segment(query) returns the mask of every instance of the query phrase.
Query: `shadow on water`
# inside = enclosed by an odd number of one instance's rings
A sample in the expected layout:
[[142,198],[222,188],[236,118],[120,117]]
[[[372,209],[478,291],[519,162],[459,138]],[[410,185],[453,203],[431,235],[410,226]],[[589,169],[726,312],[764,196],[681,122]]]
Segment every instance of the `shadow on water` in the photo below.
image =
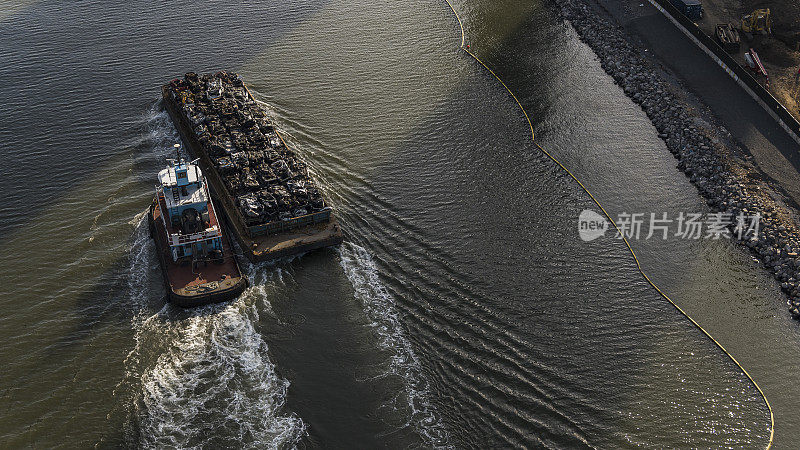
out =
[[[86,341],[95,337],[96,327],[116,327],[129,325],[138,312],[130,303],[128,298],[119,295],[128,288],[130,263],[126,258],[115,263],[114,267],[100,276],[93,288],[80,294],[75,300],[75,309],[80,312],[79,319],[70,331],[59,337],[57,341],[47,347],[48,353],[48,358],[66,357],[65,352],[74,347],[78,348],[86,344]],[[157,295],[165,291],[159,286],[141,286],[142,289],[153,293],[145,308],[158,311],[166,304],[164,295]]]
[[333,250],[324,250],[305,255],[284,266],[285,289],[272,295],[269,300],[273,314],[265,315],[262,321],[265,337],[270,343],[270,352],[280,374],[291,381],[287,398],[287,409],[296,412],[308,426],[308,435],[300,446],[310,448],[331,447],[343,448],[362,447],[379,448],[388,445],[395,447],[417,447],[423,445],[409,421],[408,405],[398,397],[404,397],[404,378],[389,373],[393,350],[389,348],[380,349],[370,321],[358,303],[353,301],[353,286],[337,267],[338,254]]
[[[159,94],[159,87],[165,82],[188,71],[212,71],[240,67],[248,56],[270,46],[325,8],[327,2],[257,3],[223,7],[217,4],[183,1],[109,5],[103,2],[34,3],[16,15],[13,20],[0,23],[0,76],[6,83],[0,94],[0,139],[7,150],[0,165],[0,187],[6,194],[0,200],[0,207],[5,219],[0,226],[0,236],[7,236],[32,220],[37,212],[63,200],[75,180],[93,177],[124,149],[124,142],[133,137],[130,126]],[[223,27],[207,27],[210,18],[227,25]]]
[[[592,206],[570,179],[531,146],[514,105],[479,72],[419,125],[372,182],[375,192],[390,206],[391,214],[355,217],[353,211],[343,211],[345,226],[358,242],[367,235],[388,293],[393,296],[410,340],[423,362],[423,376],[432,381],[433,401],[457,445],[523,445],[568,446],[664,443],[717,442],[713,424],[724,417],[731,430],[730,442],[746,442],[760,423],[750,415],[760,408],[757,396],[749,392],[729,398],[722,394],[730,386],[747,385],[720,353],[641,280],[624,248],[615,241],[599,246],[586,246],[574,237],[573,222],[581,209]],[[674,427],[695,419],[698,407],[710,416],[685,442],[673,434]],[[483,122],[462,122],[480,104]],[[684,379],[690,379],[694,389],[675,394]],[[702,356],[694,360],[688,348],[698,349]],[[754,408],[740,411],[741,402]]]

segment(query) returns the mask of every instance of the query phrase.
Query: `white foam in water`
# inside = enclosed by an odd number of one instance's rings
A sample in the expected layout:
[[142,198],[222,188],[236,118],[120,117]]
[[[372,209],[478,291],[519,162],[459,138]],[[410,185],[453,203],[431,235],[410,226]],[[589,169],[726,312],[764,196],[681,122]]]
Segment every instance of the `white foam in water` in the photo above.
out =
[[[153,284],[148,281],[154,276],[160,276],[160,272],[156,272],[158,264],[155,254],[155,247],[150,238],[147,221],[149,206],[135,216],[128,224],[135,227],[130,253],[129,287],[131,302],[136,311],[137,316],[141,314],[148,314],[145,310],[149,296],[163,296],[165,292],[153,293],[144,288]],[[146,131],[138,141],[138,144],[144,146],[152,156],[161,161],[167,155],[172,151],[172,145],[179,140],[177,132],[171,123],[168,115],[161,106],[159,101],[152,105],[147,114],[143,119]]]
[[[158,265],[155,254],[155,246],[151,241],[148,228],[147,215],[150,209],[148,208],[137,214],[129,223],[135,226],[132,244],[130,250],[130,267],[128,273],[128,284],[131,302],[131,306],[139,312],[146,307],[147,299],[147,295],[153,295],[146,287],[152,285],[149,281],[154,273],[154,268]],[[163,295],[165,293],[162,292],[154,295]]]
[[138,405],[138,445],[146,447],[224,447],[273,448],[295,445],[305,432],[305,424],[295,415],[280,415],[289,383],[278,377],[267,355],[267,346],[253,324],[258,320],[257,308],[241,299],[233,303],[201,308],[182,320],[172,320],[169,306],[158,313],[156,319],[144,322],[141,331],[163,341],[158,347],[160,354],[153,365],[143,372],[140,379],[142,390]]
[[[260,282],[234,301],[187,311],[167,305],[154,314],[149,306],[155,297],[164,297],[164,291],[150,286],[160,286],[160,273],[154,247],[149,237],[145,211],[137,215],[132,222],[136,227],[130,252],[129,297],[134,313],[134,347],[125,361],[126,375],[114,393],[127,405],[126,445],[135,447],[158,448],[224,447],[265,448],[293,447],[306,432],[306,425],[297,416],[281,414],[289,382],[278,377],[268,356],[266,343],[256,328],[259,313],[254,299],[264,297],[265,285],[279,283],[279,274],[255,274]],[[148,140],[158,156],[166,155],[177,136],[163,113],[153,112],[147,117]]]
[[381,282],[378,275],[378,269],[372,257],[366,249],[353,243],[345,243],[340,246],[339,252],[341,264],[355,291],[356,298],[360,301],[378,336],[381,347],[390,351],[393,356],[388,375],[398,375],[404,380],[405,390],[404,395],[411,413],[411,422],[431,447],[444,448],[451,447],[445,427],[429,400],[429,385],[422,372],[421,365],[404,332],[398,316],[395,301]]

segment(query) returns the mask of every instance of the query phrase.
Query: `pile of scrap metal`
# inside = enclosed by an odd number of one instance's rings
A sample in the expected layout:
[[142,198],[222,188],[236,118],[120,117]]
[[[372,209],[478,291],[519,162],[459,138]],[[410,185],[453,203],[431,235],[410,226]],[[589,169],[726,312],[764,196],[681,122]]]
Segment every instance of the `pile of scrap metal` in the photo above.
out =
[[728,53],[737,54],[740,50],[740,39],[739,32],[732,23],[722,23],[716,25],[715,32],[718,41],[723,49]]
[[195,134],[203,149],[213,162],[229,193],[235,200],[247,225],[255,225],[302,216],[318,211],[326,207],[321,193],[309,176],[306,164],[302,161],[282,142],[262,107],[252,98],[237,74],[223,71],[212,74],[187,73],[183,79],[173,80],[169,85],[172,96],[179,103],[183,113],[191,124]]

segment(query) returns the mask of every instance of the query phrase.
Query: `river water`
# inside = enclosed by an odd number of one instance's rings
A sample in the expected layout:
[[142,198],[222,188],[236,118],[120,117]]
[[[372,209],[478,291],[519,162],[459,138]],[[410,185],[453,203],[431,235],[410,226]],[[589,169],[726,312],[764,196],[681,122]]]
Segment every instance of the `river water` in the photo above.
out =
[[[3,149],[0,248],[3,317],[0,321],[0,441],[7,447],[413,447],[764,447],[769,437],[769,414],[761,398],[735,364],[642,280],[622,243],[608,236],[586,244],[577,235],[577,215],[594,205],[571,179],[532,145],[521,111],[494,78],[458,48],[461,36],[454,16],[443,0],[239,3],[22,2],[0,13],[0,144]],[[161,83],[185,72],[223,69],[237,70],[270,111],[290,143],[307,161],[340,218],[346,237],[343,246],[269,264],[243,264],[253,284],[237,301],[188,311],[165,305],[158,265],[143,222],[157,173],[178,136],[157,100]],[[531,117],[540,143],[573,170],[615,216],[623,212],[703,212],[705,207],[643,114],[603,72],[594,56],[544,2],[455,1],[470,45],[515,91]],[[647,273],[733,354],[760,384],[776,412],[776,448],[797,448],[800,335],[775,284],[745,252],[726,241],[650,240],[633,242]]]

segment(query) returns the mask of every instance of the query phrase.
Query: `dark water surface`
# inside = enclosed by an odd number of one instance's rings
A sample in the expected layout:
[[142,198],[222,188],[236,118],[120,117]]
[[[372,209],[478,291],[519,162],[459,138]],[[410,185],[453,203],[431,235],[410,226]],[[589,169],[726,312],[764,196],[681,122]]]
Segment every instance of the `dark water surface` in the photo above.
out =
[[[3,150],[0,247],[3,316],[0,320],[0,441],[7,447],[311,447],[374,448],[547,446],[552,447],[764,447],[768,438],[768,413],[758,393],[729,359],[642,280],[621,242],[607,238],[584,244],[575,232],[579,212],[593,205],[576,184],[532,145],[519,110],[495,79],[457,48],[461,38],[454,17],[443,1],[329,1],[325,2],[209,3],[28,2],[0,13],[0,144]],[[347,237],[343,246],[272,264],[244,265],[254,285],[234,302],[186,312],[164,304],[158,264],[142,221],[158,171],[177,136],[157,100],[160,84],[184,72],[222,69],[237,70],[271,111],[293,147],[304,155],[339,216]],[[466,24],[468,41],[518,94],[532,118],[541,143],[575,171],[615,215],[623,212],[704,211],[703,202],[685,179],[642,112],[602,72],[594,56],[553,13],[547,2],[463,1],[455,4]],[[776,448],[797,448],[800,421],[795,394],[800,383],[798,330],[788,318],[778,288],[742,250],[724,241],[642,240],[634,243],[650,276],[743,362],[768,395],[776,413]]]

